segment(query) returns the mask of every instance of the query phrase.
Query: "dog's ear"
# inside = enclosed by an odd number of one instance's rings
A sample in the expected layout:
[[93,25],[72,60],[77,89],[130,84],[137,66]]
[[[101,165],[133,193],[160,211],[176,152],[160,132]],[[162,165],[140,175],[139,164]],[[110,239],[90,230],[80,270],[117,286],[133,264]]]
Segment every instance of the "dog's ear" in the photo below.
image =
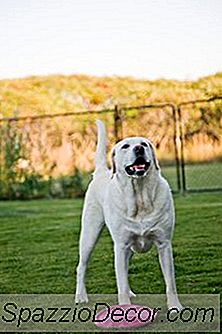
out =
[[115,156],[116,152],[115,154],[115,150],[113,147],[111,154],[112,169],[112,178],[113,176],[116,172]]
[[152,154],[154,163],[156,169],[159,170],[160,169],[158,161],[156,156],[155,149],[152,143],[149,141],[149,145],[151,149]]

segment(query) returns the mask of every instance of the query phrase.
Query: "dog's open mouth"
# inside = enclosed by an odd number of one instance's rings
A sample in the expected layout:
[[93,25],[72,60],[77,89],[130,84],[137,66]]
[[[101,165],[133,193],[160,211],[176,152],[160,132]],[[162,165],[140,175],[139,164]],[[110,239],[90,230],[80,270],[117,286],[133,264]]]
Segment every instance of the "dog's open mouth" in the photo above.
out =
[[148,170],[150,166],[150,162],[145,160],[143,157],[138,157],[134,162],[133,164],[126,166],[125,170],[128,175],[131,176],[144,176]]

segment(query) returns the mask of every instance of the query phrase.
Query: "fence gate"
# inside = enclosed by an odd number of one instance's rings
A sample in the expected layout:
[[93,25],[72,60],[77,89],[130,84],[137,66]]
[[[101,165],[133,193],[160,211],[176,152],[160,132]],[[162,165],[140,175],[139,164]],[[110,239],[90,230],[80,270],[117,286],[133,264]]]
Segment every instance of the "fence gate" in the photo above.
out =
[[214,97],[207,99],[199,100],[180,103],[177,108],[178,114],[180,134],[181,144],[181,163],[182,187],[183,191],[209,191],[222,190],[222,97]]

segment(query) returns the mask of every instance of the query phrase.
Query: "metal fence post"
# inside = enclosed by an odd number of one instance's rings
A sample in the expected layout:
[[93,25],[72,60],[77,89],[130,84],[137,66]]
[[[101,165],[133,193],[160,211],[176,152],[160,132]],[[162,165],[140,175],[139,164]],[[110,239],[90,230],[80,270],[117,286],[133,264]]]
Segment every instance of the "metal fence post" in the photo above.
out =
[[119,105],[115,105],[114,114],[114,130],[115,142],[117,142],[121,140],[123,136],[122,125],[122,118],[121,111],[118,106]]
[[179,135],[181,147],[181,153],[180,151],[181,157],[181,164],[182,182],[182,191],[183,193],[186,192],[186,176],[185,167],[184,150],[184,135],[183,130],[182,117],[180,105],[178,105],[177,108],[178,117],[179,125],[179,129],[180,135]]
[[174,144],[175,156],[176,164],[177,182],[178,191],[181,192],[181,183],[180,166],[179,152],[178,145],[179,134],[178,131],[178,122],[177,118],[176,107],[173,105],[171,106],[173,114],[174,128],[174,133],[173,138]]

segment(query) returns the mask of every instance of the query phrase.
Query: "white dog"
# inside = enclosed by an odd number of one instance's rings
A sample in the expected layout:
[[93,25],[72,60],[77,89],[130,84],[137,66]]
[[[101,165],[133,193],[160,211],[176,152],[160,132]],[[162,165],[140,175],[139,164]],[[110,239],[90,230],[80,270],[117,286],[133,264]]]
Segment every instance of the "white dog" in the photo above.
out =
[[106,161],[106,138],[105,127],[101,121],[97,121],[98,135],[98,140],[95,163],[96,167],[93,177],[86,194],[82,217],[82,225],[80,238],[79,261],[77,272],[76,302],[88,302],[85,284],[85,273],[90,254],[94,247],[102,227],[106,224],[108,228],[114,243],[115,259],[115,268],[118,291],[118,304],[130,304],[130,297],[134,295],[129,286],[128,279],[128,262],[133,251],[144,252],[149,250],[153,243],[157,246],[160,263],[166,284],[167,302],[169,308],[175,307],[181,309],[182,307],[178,299],[176,290],[171,242],[174,225],[174,209],[172,197],[167,181],[161,176],[159,166],[155,154],[153,146],[149,140],[141,137],[132,137],[124,139],[115,145],[112,151],[112,159],[113,167],[111,172],[108,168]]

